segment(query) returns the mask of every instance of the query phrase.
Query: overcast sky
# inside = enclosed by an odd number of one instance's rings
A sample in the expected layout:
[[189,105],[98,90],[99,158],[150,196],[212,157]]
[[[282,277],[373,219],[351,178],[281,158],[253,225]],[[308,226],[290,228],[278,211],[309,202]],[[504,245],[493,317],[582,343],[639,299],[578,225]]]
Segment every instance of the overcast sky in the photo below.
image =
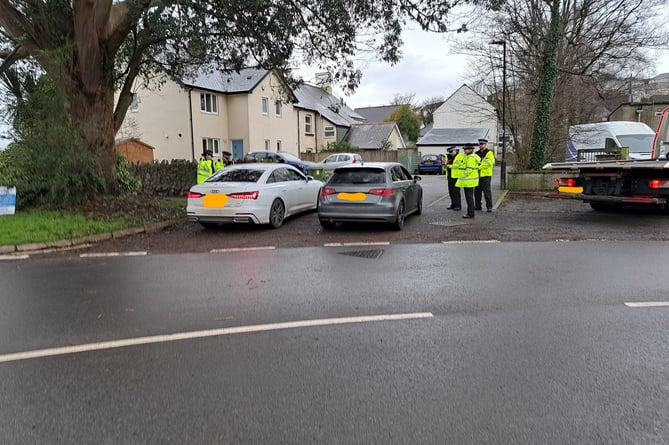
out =
[[[466,60],[465,56],[455,54],[449,49],[449,45],[444,36],[420,31],[410,31],[403,33],[404,44],[402,48],[403,56],[401,61],[393,66],[382,62],[370,63],[362,68],[363,76],[360,85],[353,96],[346,96],[342,91],[335,88],[334,94],[343,99],[350,108],[389,105],[395,94],[407,95],[415,94],[414,104],[418,104],[426,99],[440,96],[446,98],[467,81],[465,68]],[[657,52],[657,69],[650,71],[650,77],[663,73],[669,72],[669,50]],[[310,82],[314,79],[304,78]]]

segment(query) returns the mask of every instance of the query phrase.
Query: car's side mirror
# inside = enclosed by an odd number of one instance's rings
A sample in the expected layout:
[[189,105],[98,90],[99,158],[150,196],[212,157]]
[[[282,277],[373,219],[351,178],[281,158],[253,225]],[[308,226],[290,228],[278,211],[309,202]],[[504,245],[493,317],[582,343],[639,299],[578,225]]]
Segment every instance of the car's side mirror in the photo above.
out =
[[415,174],[413,178],[415,183],[416,182],[423,180],[422,179],[420,176],[416,175]]

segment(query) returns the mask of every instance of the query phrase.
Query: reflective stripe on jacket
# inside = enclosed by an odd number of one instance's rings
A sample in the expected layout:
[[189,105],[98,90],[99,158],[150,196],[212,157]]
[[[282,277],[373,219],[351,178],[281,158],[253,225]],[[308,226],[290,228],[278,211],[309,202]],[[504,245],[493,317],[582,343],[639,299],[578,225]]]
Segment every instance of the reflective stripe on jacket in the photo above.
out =
[[459,177],[456,183],[456,187],[471,188],[477,187],[479,183],[479,173],[480,157],[474,153],[463,156],[464,160],[462,163],[465,167],[460,169],[462,176]]
[[213,161],[205,159],[201,159],[198,164],[197,175],[197,185],[203,182],[209,177],[213,174]]
[[492,150],[488,149],[487,151],[481,160],[480,167],[480,176],[482,177],[493,176],[493,168],[495,164],[495,159],[494,154]]

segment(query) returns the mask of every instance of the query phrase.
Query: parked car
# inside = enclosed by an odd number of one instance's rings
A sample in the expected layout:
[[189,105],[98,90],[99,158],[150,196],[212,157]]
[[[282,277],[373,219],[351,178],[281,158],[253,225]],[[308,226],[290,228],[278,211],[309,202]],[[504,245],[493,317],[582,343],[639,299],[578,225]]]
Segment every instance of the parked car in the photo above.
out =
[[412,176],[401,163],[392,162],[390,163],[374,163],[354,164],[336,168],[321,191],[318,212],[319,221],[324,229],[331,229],[339,222],[379,222],[392,224],[395,229],[400,230],[404,227],[405,217],[413,213],[422,214],[423,190],[419,183],[421,176]]
[[337,153],[328,156],[320,162],[315,164],[314,168],[322,168],[325,170],[333,170],[338,167],[345,165],[359,163],[363,163],[363,160],[360,154],[354,153]]
[[307,176],[291,165],[272,163],[248,163],[230,166],[220,170],[200,184],[192,187],[188,193],[187,216],[189,221],[198,222],[206,228],[214,227],[221,223],[243,223],[268,224],[273,228],[279,228],[283,223],[285,218],[302,212],[316,209],[318,205],[319,193],[324,183]]
[[427,154],[422,156],[417,168],[418,174],[426,173],[443,174],[443,167],[445,164],[445,158],[443,155],[435,154]]
[[289,153],[285,152],[256,151],[247,153],[243,158],[245,162],[274,162],[285,163],[294,166],[307,176],[308,173],[308,169],[316,164],[310,161],[304,161]]

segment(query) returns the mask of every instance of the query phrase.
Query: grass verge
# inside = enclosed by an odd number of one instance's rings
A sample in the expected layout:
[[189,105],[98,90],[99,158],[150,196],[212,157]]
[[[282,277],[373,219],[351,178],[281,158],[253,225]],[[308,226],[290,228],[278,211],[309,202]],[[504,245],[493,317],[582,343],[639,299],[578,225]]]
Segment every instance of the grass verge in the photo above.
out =
[[133,227],[139,227],[156,222],[172,220],[185,220],[186,198],[160,197],[137,195],[115,197],[101,197],[92,202],[84,204],[81,208],[64,210],[33,210],[17,211],[15,215],[0,215],[0,246],[57,241],[67,239],[75,239],[83,236],[110,232]]

